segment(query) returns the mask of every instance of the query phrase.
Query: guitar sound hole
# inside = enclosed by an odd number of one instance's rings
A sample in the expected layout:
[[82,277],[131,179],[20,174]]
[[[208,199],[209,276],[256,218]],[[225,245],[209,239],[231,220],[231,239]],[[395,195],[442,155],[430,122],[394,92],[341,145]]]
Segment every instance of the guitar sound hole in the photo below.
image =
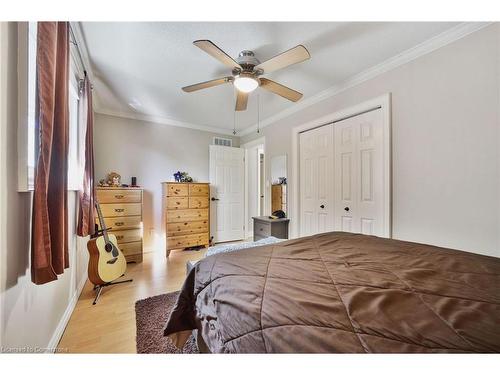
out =
[[108,242],[108,243],[105,244],[105,249],[107,252],[111,252],[113,250],[113,246],[112,244]]

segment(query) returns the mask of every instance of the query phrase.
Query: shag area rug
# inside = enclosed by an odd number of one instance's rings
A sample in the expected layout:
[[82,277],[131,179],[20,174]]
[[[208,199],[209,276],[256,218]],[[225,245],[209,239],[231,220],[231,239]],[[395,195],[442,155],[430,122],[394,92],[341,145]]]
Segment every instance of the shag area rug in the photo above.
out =
[[135,305],[137,334],[136,335],[136,343],[137,353],[144,354],[156,353],[179,354],[194,354],[199,352],[195,339],[193,335],[189,338],[182,350],[177,349],[169,338],[163,336],[163,330],[169,315],[174,306],[180,292],[173,292],[152,297],[137,301]]

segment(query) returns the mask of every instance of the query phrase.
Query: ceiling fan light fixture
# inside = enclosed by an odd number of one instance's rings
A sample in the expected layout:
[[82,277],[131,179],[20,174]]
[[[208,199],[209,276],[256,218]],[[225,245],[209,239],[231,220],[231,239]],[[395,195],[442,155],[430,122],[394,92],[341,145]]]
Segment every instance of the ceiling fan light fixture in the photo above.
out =
[[236,88],[240,91],[245,93],[249,93],[253,91],[259,86],[259,82],[257,78],[256,78],[251,75],[243,74],[243,73],[238,76],[236,76],[233,83]]

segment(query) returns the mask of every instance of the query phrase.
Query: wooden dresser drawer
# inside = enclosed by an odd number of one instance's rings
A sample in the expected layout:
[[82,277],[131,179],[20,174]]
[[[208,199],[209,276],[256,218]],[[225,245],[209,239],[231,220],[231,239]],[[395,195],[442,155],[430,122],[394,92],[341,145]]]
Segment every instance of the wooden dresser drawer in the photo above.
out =
[[142,199],[142,190],[108,189],[105,190],[97,190],[97,199],[99,203],[141,203]]
[[208,233],[209,229],[208,228],[208,220],[191,222],[169,223],[167,225],[167,237],[174,236],[181,236],[190,234],[203,233]]
[[[105,223],[107,228],[115,230],[125,229],[140,228],[142,220],[141,216],[128,216],[124,217],[112,217],[104,218]],[[99,229],[101,229],[98,217],[95,222],[99,225]]]
[[142,230],[140,229],[132,229],[128,230],[117,230],[119,231],[112,230],[110,233],[114,234],[116,236],[118,244],[130,242],[134,242],[141,241],[142,237]]
[[209,206],[209,201],[208,196],[202,197],[204,196],[195,196],[193,197],[189,197],[189,208],[208,208]]
[[189,195],[192,196],[207,196],[208,198],[209,192],[209,186],[206,184],[189,184]]
[[168,183],[167,186],[167,196],[171,197],[172,196],[188,196],[189,192],[188,184],[174,183]]
[[196,246],[207,245],[209,241],[208,240],[208,232],[203,234],[197,234],[167,238],[167,249],[173,249],[182,248]]
[[262,236],[266,237],[271,236],[271,224],[262,222],[256,221],[254,223],[254,236]]
[[172,197],[167,197],[166,200],[166,208],[170,210],[174,209],[185,209],[189,208],[189,198],[187,197],[178,197],[174,196]]
[[167,214],[166,223],[176,223],[188,221],[201,221],[208,220],[208,209],[189,209],[185,210],[167,210]]
[[122,252],[126,257],[131,255],[142,254],[142,243],[143,242],[140,241],[136,242],[122,243],[119,247]]
[[102,204],[100,205],[102,213],[104,217],[130,216],[140,216],[142,213],[142,203],[119,203],[117,204]]

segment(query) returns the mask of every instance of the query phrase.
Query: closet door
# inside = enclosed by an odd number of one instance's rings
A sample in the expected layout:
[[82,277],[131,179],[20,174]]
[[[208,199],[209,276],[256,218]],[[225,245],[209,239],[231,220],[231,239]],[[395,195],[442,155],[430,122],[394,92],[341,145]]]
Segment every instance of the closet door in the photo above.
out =
[[300,164],[300,235],[305,236],[325,232],[332,231],[334,225],[333,212],[333,125],[327,125],[300,134],[299,142]]
[[381,110],[376,110],[341,121],[334,124],[335,156],[335,230],[382,236],[388,236],[384,222],[384,193],[385,185],[384,172],[383,157],[383,134]]

